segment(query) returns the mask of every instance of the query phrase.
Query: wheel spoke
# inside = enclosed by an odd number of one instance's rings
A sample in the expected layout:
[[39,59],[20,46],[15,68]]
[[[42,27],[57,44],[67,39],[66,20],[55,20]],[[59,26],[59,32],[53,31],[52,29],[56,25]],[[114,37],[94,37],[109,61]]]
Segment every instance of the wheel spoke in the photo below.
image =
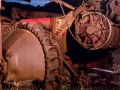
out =
[[76,33],[79,40],[80,40],[80,44],[84,44],[82,46],[86,47],[87,48],[91,48],[93,49],[101,47],[103,44],[104,46],[105,40],[107,40],[110,34],[109,24],[107,19],[103,16],[101,14],[95,13],[88,13],[90,14],[85,14],[87,15],[83,17],[77,22],[80,23],[79,26],[77,26],[79,24],[75,24],[77,25],[75,26],[80,28],[77,28],[76,31],[78,33]]

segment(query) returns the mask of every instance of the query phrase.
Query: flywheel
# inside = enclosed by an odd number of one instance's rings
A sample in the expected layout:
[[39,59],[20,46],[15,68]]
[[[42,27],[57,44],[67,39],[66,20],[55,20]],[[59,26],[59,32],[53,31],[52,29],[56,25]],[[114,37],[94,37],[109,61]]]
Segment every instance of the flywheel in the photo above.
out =
[[[3,77],[2,80],[3,89],[10,89],[14,88],[20,90],[24,89],[25,90],[41,90],[39,89],[48,90],[55,90],[55,84],[56,86],[58,82],[58,78],[57,78],[61,71],[60,70],[62,63],[62,57],[60,52],[59,47],[57,43],[53,38],[52,33],[51,31],[46,29],[39,23],[33,25],[32,23],[25,23],[27,24],[20,23],[16,23],[15,26],[10,28],[3,31],[2,40],[3,38],[3,53],[4,61],[7,63],[6,68],[7,68],[6,72]],[[37,80],[37,84],[36,82]]]
[[119,42],[120,42],[119,38],[120,38],[119,34],[120,32],[120,28],[116,27],[106,16],[101,13],[97,12],[88,12],[84,14],[83,14],[81,18],[79,14],[75,21],[75,31],[76,37],[81,46],[82,46],[87,49],[92,50],[102,49],[111,48],[115,48],[119,46]]

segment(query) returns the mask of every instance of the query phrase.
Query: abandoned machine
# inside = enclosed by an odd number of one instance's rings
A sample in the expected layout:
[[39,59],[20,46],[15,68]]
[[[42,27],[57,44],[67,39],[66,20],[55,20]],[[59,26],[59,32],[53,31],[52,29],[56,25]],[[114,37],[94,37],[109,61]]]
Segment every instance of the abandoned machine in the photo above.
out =
[[[28,10],[24,10],[13,6],[10,11],[6,11],[6,7],[3,5],[8,4],[3,0],[1,3],[1,19],[0,42],[0,90],[120,90],[120,60],[119,56],[120,36],[120,0],[80,0],[75,5],[71,5],[61,0],[52,0],[52,3],[59,5],[60,10],[61,9],[62,13],[57,13],[37,11]],[[8,17],[3,14],[6,12],[11,15]]]

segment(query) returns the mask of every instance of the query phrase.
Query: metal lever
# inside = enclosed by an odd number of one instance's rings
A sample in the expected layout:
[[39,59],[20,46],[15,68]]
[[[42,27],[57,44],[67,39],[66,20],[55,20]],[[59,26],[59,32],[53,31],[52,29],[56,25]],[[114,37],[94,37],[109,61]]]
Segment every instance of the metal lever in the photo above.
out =
[[75,7],[71,6],[71,5],[66,3],[66,2],[59,0],[59,1],[57,0],[51,0],[52,2],[59,3],[60,2],[61,4],[62,5],[70,9],[75,10]]

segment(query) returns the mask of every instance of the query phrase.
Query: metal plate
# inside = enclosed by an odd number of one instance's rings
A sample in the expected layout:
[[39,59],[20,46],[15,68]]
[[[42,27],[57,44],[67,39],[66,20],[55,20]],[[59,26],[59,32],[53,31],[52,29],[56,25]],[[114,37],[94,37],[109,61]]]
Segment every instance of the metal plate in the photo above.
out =
[[28,31],[27,30],[19,29],[20,30],[16,30],[3,44],[3,48],[4,58],[6,59],[8,66],[7,70],[8,72],[5,78],[4,77],[5,81],[15,81],[28,80],[32,80],[37,79],[42,81],[44,79],[45,73],[45,65],[44,61],[45,61],[44,57],[44,53],[41,45],[39,41],[36,37],[35,35]]

